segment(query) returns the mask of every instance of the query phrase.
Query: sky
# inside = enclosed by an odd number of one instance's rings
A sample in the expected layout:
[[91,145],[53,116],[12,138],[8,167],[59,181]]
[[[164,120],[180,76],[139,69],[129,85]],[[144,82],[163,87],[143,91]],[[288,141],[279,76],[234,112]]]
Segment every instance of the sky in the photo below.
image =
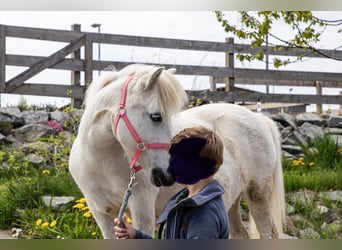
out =
[[[60,30],[70,30],[72,24],[81,24],[81,31],[144,36],[223,42],[228,36],[217,21],[213,11],[77,11],[0,11],[0,24],[18,26],[59,29]],[[101,44],[101,60],[108,60],[131,61],[155,63],[176,63],[197,65],[224,66],[224,53],[194,52],[185,52],[154,48],[146,49],[140,47],[116,46]],[[42,41],[8,38],[6,44],[6,53],[27,55],[48,56],[66,44]],[[301,62],[287,66],[284,70],[299,70],[333,72],[341,73],[342,61],[315,59],[305,59]],[[70,73],[56,70],[46,70],[26,82],[47,83],[70,83]],[[342,33],[337,33],[335,29],[328,29],[317,46],[323,49],[334,49],[342,45]],[[186,89],[204,89],[209,87],[208,77],[184,76],[179,78]],[[24,96],[29,104],[42,104],[47,103],[62,106],[68,104],[70,100],[63,98],[50,98],[31,96]],[[342,19],[342,11],[330,11],[326,12],[313,12],[318,16],[325,19]],[[21,97],[17,95],[7,95],[1,94],[1,106],[16,104]],[[276,23],[273,32],[282,37],[291,31],[281,23]],[[25,69],[6,66],[6,81]],[[246,63],[236,62],[237,67],[265,68],[265,63],[261,62],[255,63]],[[239,17],[236,11],[230,11],[225,14],[232,23],[239,25]],[[316,94],[314,89],[292,87],[292,93]],[[289,93],[289,88],[271,87],[270,93]],[[338,94],[342,89],[324,89],[323,94]],[[249,89],[263,91],[259,86],[242,86]],[[98,59],[98,48],[95,44],[94,51],[94,59]],[[101,24],[100,30],[90,26],[95,23]],[[94,78],[99,73],[94,70]],[[235,39],[236,42],[247,43],[242,41]]]

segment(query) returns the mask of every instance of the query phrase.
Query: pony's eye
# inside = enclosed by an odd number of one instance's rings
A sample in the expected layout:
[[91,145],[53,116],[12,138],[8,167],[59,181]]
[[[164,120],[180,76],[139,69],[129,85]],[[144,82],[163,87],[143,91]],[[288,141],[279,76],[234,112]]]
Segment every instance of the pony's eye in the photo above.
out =
[[162,120],[162,116],[160,112],[154,112],[156,113],[151,113],[150,115],[150,119],[155,122],[161,122]]

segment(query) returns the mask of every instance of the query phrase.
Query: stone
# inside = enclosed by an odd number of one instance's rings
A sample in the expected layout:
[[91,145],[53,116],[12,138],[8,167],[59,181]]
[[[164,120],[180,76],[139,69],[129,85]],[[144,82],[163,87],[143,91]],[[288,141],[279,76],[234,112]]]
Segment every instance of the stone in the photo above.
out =
[[327,126],[329,127],[342,128],[342,117],[340,116],[331,116],[329,120],[328,121]]
[[315,125],[320,126],[326,125],[325,124],[325,119],[324,119],[320,116],[318,114],[310,113],[302,113],[297,115],[296,114],[295,120],[297,125],[299,125],[299,126],[306,122],[308,122]]
[[299,230],[299,238],[304,239],[320,239],[320,234],[311,228],[306,228],[308,229]]
[[53,134],[54,134],[54,130],[48,126],[47,125],[39,124],[29,124],[24,126],[17,129],[13,130],[14,137],[20,141],[23,142],[32,142],[36,141],[40,138],[44,137],[48,137]]
[[29,124],[38,122],[43,121],[48,121],[49,117],[49,116],[48,112],[44,111],[23,111],[18,115],[20,119],[21,118],[24,119],[25,124]]
[[27,155],[24,159],[29,162],[32,163],[39,164],[43,162],[44,161],[44,157],[40,155],[32,154],[28,154],[30,155]]
[[311,123],[305,122],[299,128],[299,132],[306,138],[311,140],[319,136],[323,137],[323,128],[319,126],[310,124]]
[[54,196],[56,197],[50,196],[43,196],[41,197],[44,205],[48,207],[51,205],[51,207],[56,208],[60,207],[61,206],[65,205],[75,200],[75,197],[69,196]]
[[273,115],[271,118],[276,121],[281,123],[281,124],[285,126],[289,125],[295,129],[295,130],[297,129],[297,125],[294,120],[292,116],[288,114],[284,113],[281,114]]

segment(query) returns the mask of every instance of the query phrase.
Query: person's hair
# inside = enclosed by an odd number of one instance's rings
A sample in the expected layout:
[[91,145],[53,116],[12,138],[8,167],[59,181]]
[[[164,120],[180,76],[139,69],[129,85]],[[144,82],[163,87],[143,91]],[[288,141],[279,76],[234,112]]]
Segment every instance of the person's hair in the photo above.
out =
[[170,143],[170,147],[175,144],[186,138],[197,137],[206,139],[206,143],[199,154],[199,156],[208,158],[208,159],[217,161],[215,166],[213,174],[216,173],[223,162],[223,143],[220,137],[213,131],[205,127],[201,126],[195,126],[197,127],[192,127],[184,129],[173,137]]

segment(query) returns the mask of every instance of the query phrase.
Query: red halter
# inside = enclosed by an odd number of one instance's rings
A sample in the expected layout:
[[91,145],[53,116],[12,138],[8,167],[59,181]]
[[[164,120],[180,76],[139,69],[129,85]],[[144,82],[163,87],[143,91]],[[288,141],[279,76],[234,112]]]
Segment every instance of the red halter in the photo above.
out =
[[136,173],[137,172],[143,168],[139,165],[136,165],[137,162],[139,157],[140,157],[141,153],[147,149],[153,148],[154,149],[167,149],[169,144],[165,143],[146,143],[141,139],[131,123],[128,118],[125,110],[125,106],[128,86],[132,79],[134,74],[131,74],[125,82],[123,86],[122,93],[120,101],[120,105],[117,113],[114,120],[114,130],[116,134],[117,132],[117,127],[120,120],[122,118],[131,134],[137,144],[137,148],[130,165],[130,169]]

